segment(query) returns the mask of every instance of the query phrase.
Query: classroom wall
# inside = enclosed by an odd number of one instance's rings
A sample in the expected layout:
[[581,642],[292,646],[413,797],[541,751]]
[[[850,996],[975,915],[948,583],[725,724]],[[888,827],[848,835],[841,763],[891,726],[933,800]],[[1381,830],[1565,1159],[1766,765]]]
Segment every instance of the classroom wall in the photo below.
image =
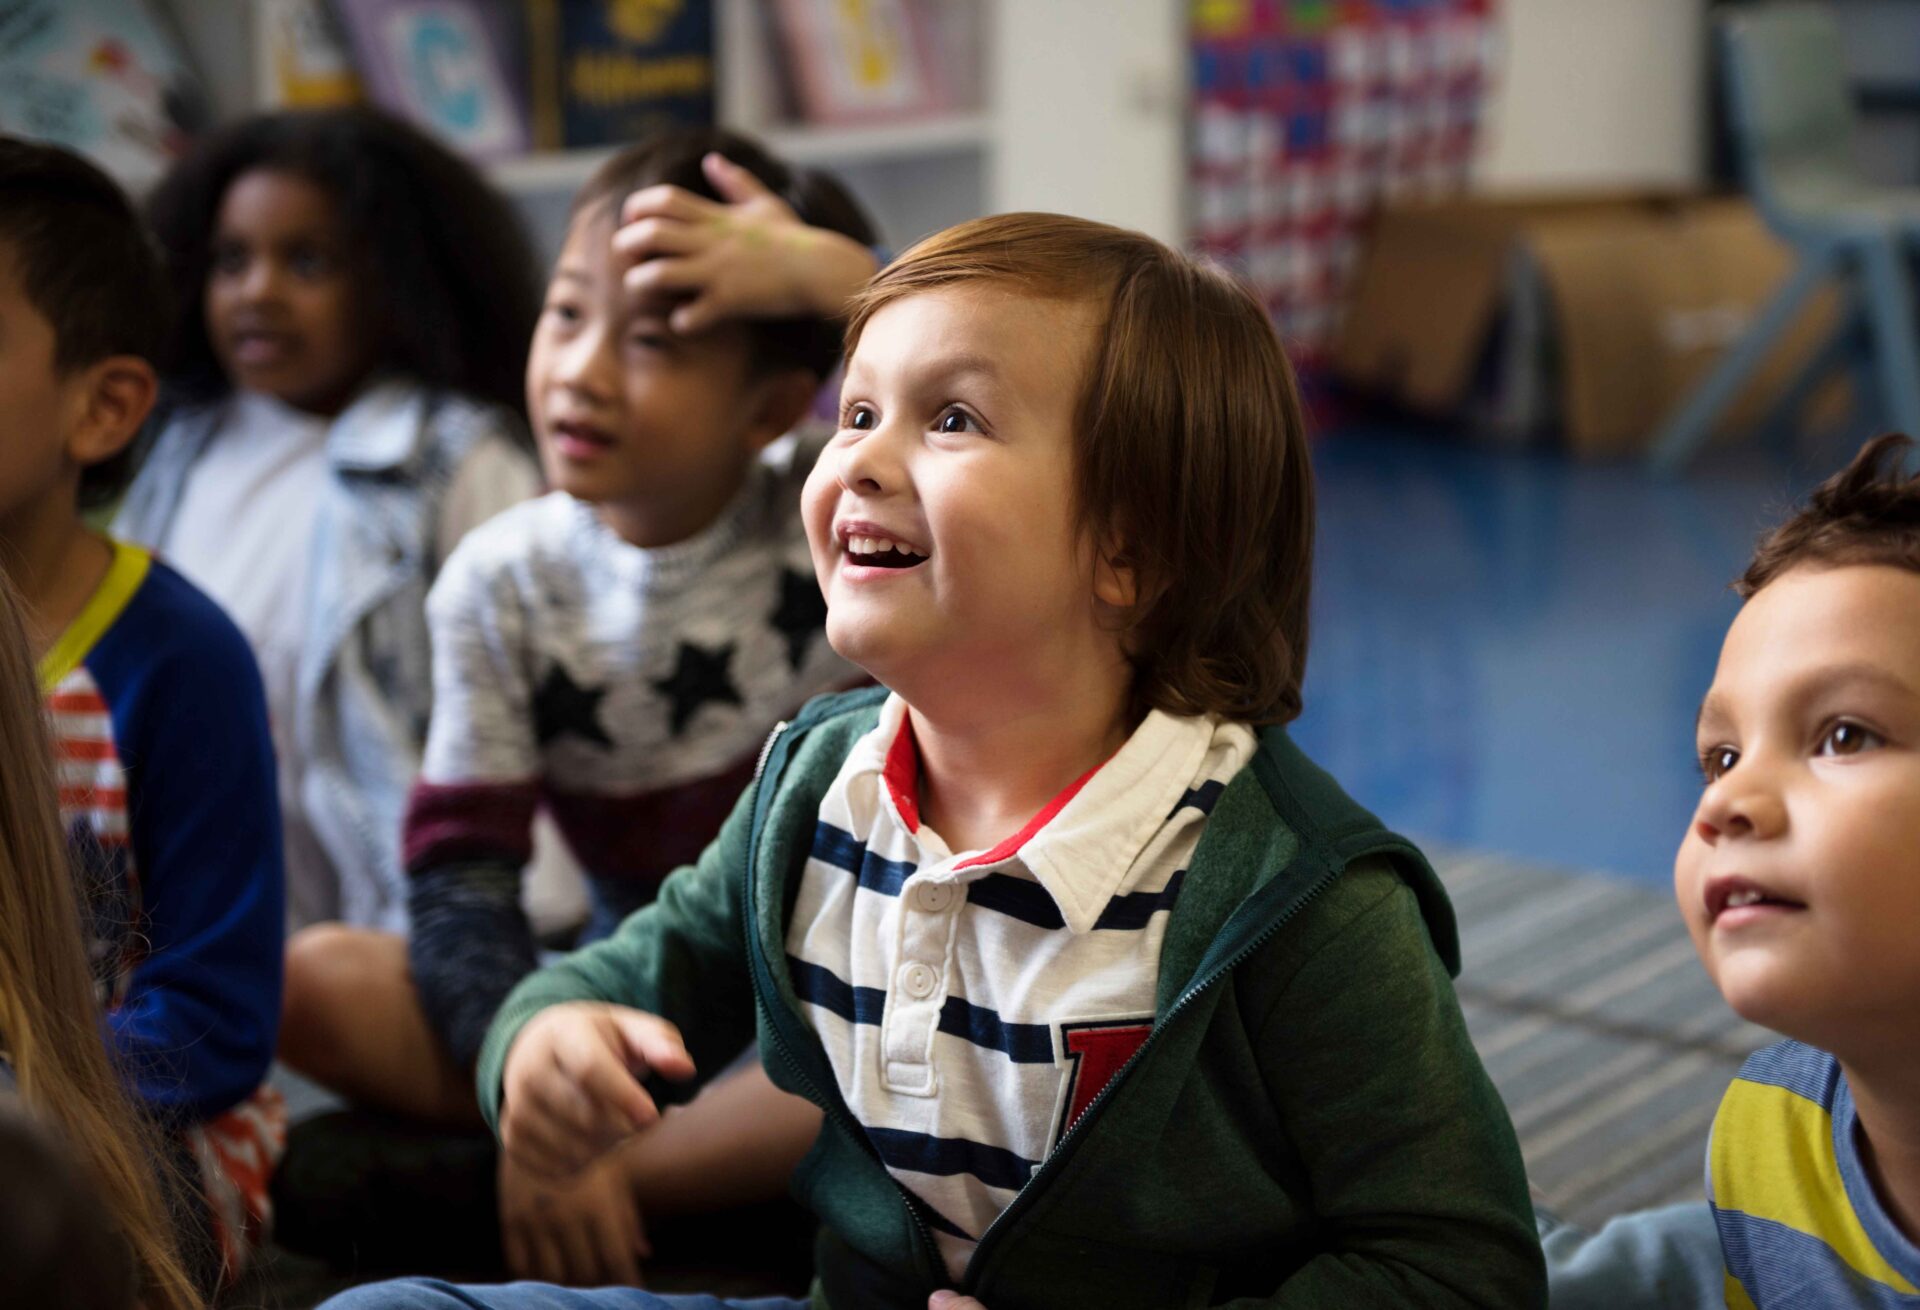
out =
[[1706,0],[1501,0],[1505,38],[1498,85],[1488,106],[1483,150],[1475,171],[1475,186],[1489,191],[1581,187],[1687,186],[1701,181],[1705,171]]

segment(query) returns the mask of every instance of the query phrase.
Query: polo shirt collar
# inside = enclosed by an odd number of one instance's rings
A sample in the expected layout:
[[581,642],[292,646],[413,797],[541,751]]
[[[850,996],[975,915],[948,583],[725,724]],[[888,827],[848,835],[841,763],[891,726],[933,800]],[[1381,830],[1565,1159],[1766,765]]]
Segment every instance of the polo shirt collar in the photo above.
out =
[[[1050,894],[1070,931],[1078,934],[1090,931],[1113,898],[1124,892],[1144,848],[1165,825],[1202,767],[1216,727],[1210,718],[1176,716],[1152,710],[1113,756],[1062,790],[1020,830],[990,850],[961,859],[939,875],[941,881],[967,881],[1010,866],[1022,867]],[[878,724],[867,740],[868,758],[861,763],[877,771],[881,802],[910,833],[919,834],[918,787],[919,757],[905,703],[896,693],[883,703]]]

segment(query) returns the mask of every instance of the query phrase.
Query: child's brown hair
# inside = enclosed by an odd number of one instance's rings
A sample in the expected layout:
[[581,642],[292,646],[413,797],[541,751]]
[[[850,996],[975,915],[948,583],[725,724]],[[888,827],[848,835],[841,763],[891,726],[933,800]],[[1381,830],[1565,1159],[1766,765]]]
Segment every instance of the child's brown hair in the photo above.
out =
[[79,910],[66,846],[60,831],[49,746],[17,601],[0,577],[0,794],[0,1050],[12,1067],[24,1106],[55,1130],[85,1165],[132,1256],[144,1310],[189,1310],[202,1304],[180,1260],[158,1184],[161,1165],[149,1132],[136,1117],[110,1061],[85,957]]
[[1816,489],[1803,509],[1762,537],[1744,574],[1733,586],[1743,600],[1795,566],[1887,565],[1920,572],[1920,475],[1908,475],[1903,467],[1914,442],[1904,435],[1886,434],[1867,443],[1847,466]]
[[1104,309],[1074,414],[1074,510],[1080,530],[1134,574],[1139,597],[1123,625],[1138,705],[1181,714],[1211,713],[1247,723],[1283,723],[1299,715],[1306,653],[1315,502],[1302,413],[1292,371],[1265,312],[1248,290],[1224,271],[1189,259],[1145,235],[1082,219],[1042,213],[1014,213],[967,222],[925,239],[883,270],[854,301],[845,344],[850,356],[873,313],[894,300],[948,286],[985,281],[1038,297],[1091,303]]

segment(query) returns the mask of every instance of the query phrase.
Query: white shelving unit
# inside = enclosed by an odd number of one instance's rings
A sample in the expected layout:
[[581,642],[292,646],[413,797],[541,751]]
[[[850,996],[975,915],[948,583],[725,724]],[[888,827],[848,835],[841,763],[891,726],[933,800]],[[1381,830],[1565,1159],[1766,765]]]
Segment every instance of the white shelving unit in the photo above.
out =
[[[1184,152],[1187,52],[1185,0],[940,0],[980,8],[978,107],[940,117],[847,127],[795,123],[787,118],[771,36],[775,0],[716,0],[719,118],[795,163],[832,170],[854,191],[896,249],[940,227],[987,212],[1047,208],[1137,227],[1172,242],[1184,236]],[[255,78],[253,0],[164,0],[223,117],[260,107]],[[490,177],[517,199],[545,253],[556,249],[570,195],[611,151],[610,147],[533,154],[489,166]]]

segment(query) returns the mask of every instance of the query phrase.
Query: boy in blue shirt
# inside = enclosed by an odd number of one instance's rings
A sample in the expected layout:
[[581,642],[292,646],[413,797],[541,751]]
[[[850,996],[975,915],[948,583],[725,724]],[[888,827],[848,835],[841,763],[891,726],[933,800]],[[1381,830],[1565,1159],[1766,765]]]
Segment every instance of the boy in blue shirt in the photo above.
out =
[[165,294],[156,253],[123,194],[99,169],[59,149],[0,138],[0,564],[23,598],[58,757],[61,812],[91,924],[93,961],[109,1039],[136,1096],[177,1152],[184,1180],[197,1191],[205,1281],[234,1277],[268,1225],[267,1181],[285,1135],[279,1095],[262,1085],[273,1053],[281,979],[283,896],[279,818],[261,682],[245,640],[213,604],[160,561],[88,528],[82,510],[110,504],[132,474],[132,445],[152,404]]
[[[854,302],[838,432],[809,476],[801,503],[831,644],[885,686],[816,700],[770,738],[749,788],[713,844],[611,937],[526,980],[507,999],[480,1054],[479,1095],[525,1168],[563,1177],[657,1120],[657,1107],[722,1069],[755,1035],[771,1080],[819,1105],[825,1120],[793,1187],[821,1218],[813,1306],[914,1307],[964,1294],[995,1310],[1063,1306],[1538,1306],[1545,1286],[1513,1130],[1471,1047],[1448,978],[1458,943],[1443,891],[1421,855],[1350,801],[1277,728],[1299,712],[1313,533],[1311,476],[1294,382],[1264,311],[1241,286],[1138,234],[1060,215],[1014,214],[967,223],[924,241],[879,275]],[[649,1310],[678,1303],[634,1289],[462,1288],[419,1282],[349,1293],[335,1307]]]
[[1920,505],[1920,479],[1900,472],[1910,442],[1894,435],[1873,441],[1799,513],[1765,538],[1736,589],[1746,602],[1730,629],[1695,732],[1705,789],[1675,862],[1677,900],[1702,960],[1734,1011],[1788,1038],[1748,1059],[1721,1103],[1710,1139],[1707,1182],[1725,1264],[1727,1305],[1734,1308],[1920,1304],[1920,948]]

